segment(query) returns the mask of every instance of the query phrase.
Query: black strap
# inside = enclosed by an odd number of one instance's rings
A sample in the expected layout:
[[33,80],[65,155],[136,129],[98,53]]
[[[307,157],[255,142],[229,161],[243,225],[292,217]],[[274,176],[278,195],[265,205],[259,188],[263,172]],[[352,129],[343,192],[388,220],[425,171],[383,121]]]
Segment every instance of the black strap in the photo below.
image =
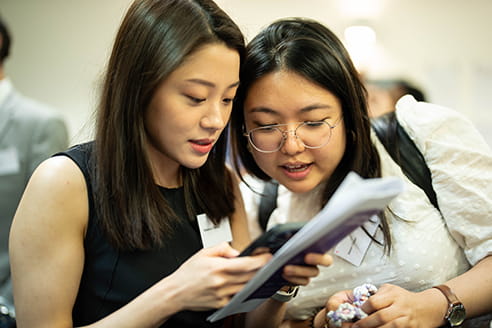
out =
[[5,312],[2,304],[0,304],[0,328],[15,328],[16,326],[16,321],[14,317],[9,314],[3,313]]
[[[426,194],[430,202],[439,210],[436,194],[433,188],[431,174],[423,156],[414,143],[403,128],[399,123],[394,112],[391,112],[382,116],[371,119],[371,124],[379,139],[395,162],[401,167],[403,172],[409,179],[413,183],[421,188]],[[270,216],[273,211],[277,206],[278,183],[274,180],[265,184],[260,201],[258,217],[260,226],[265,230]]]
[[277,206],[278,182],[271,180],[273,181],[266,182],[260,198],[260,203],[258,211],[258,217],[259,223],[262,229],[266,232],[266,227],[270,216],[273,211]]
[[431,203],[439,210],[436,194],[433,188],[431,173],[427,165],[423,156],[396,118],[395,112],[391,112],[371,120],[371,124],[379,139],[395,162],[399,165],[406,176],[416,185],[423,189]]

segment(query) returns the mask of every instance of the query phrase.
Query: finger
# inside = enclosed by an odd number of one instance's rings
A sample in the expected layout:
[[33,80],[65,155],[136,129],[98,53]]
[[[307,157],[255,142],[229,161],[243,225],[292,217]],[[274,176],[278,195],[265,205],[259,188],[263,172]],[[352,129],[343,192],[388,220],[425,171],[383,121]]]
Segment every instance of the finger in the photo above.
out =
[[304,259],[305,263],[309,265],[313,265],[317,266],[318,265],[325,266],[329,266],[333,263],[333,259],[332,256],[326,253],[325,254],[315,253],[309,253],[305,255]]
[[339,292],[332,296],[328,299],[325,306],[328,311],[333,310],[333,311],[337,309],[338,308],[340,304],[347,302],[349,303],[353,303],[353,294],[351,290],[345,290]]
[[266,247],[257,247],[251,254],[252,256],[261,254],[266,253],[271,253],[270,248]]
[[286,265],[284,268],[283,273],[287,276],[296,276],[310,278],[315,277],[319,275],[319,271],[318,267],[314,266],[296,265]]
[[192,304],[189,308],[189,310],[196,311],[206,311],[208,310],[221,308],[227,305],[229,302],[231,298],[229,297],[220,297],[222,298],[216,297],[218,298],[210,299],[207,303],[206,301],[206,305],[199,305],[193,306]]
[[202,250],[206,255],[211,256],[216,256],[230,258],[237,257],[240,253],[239,251],[233,248],[227,242],[223,242],[219,244],[218,245],[206,248]]
[[240,273],[256,271],[265,265],[273,256],[269,253],[265,253],[260,255],[239,257],[228,259],[223,268],[225,272],[234,273]]
[[306,285],[310,282],[310,278],[315,277],[319,274],[319,270],[317,267],[293,265],[286,265],[283,270],[282,277],[290,283],[294,285]]
[[221,298],[226,297],[231,297],[243,289],[245,285],[244,283],[239,283],[235,284],[231,284],[224,287],[218,290],[217,291],[217,296]]
[[362,304],[361,308],[364,312],[369,314],[388,307],[393,303],[394,299],[383,293],[379,293],[379,290],[377,293],[373,295]]
[[384,309],[374,312],[366,317],[357,321],[356,327],[387,327],[403,327],[408,325],[398,326],[400,325],[393,325],[398,321],[402,322],[402,318],[398,318],[393,311],[387,308],[382,308]]
[[283,279],[285,279],[290,285],[297,286],[305,286],[309,284],[310,280],[309,278],[296,276],[288,276],[282,275]]
[[375,294],[368,299],[360,308],[369,315],[365,318],[360,320],[357,326],[362,327],[383,327],[383,325],[392,322],[398,318],[398,314],[402,312],[392,310],[391,306],[393,303],[393,299],[388,298],[383,295],[382,298],[380,294],[376,299]]
[[253,277],[254,273],[246,273],[244,274],[232,274],[210,275],[208,280],[204,286],[205,294],[212,295],[215,297],[220,297],[231,296],[233,295],[243,288],[246,283]]

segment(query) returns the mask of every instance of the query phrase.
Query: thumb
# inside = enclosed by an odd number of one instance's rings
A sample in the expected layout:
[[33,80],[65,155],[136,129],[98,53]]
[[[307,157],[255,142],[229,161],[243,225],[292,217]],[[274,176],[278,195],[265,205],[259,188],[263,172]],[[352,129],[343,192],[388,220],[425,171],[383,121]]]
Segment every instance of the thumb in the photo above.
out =
[[208,256],[217,256],[221,257],[230,258],[237,257],[240,253],[239,251],[231,247],[228,242],[223,242],[219,244],[205,249],[204,250]]

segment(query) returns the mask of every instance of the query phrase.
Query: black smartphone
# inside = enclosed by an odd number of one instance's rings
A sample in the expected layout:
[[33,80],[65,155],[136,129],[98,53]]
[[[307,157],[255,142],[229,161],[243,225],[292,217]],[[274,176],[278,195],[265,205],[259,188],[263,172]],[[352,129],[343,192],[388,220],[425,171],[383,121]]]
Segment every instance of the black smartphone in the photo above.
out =
[[240,256],[245,256],[256,255],[267,252],[274,253],[288,240],[304,226],[306,222],[288,222],[290,223],[278,224],[269,230],[264,233],[251,243],[246,249],[241,252]]

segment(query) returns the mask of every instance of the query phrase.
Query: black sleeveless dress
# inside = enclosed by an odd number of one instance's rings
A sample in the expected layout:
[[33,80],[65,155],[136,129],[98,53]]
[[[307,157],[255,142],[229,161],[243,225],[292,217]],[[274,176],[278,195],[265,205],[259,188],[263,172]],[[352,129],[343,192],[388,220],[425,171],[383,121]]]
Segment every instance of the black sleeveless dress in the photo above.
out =
[[[89,217],[87,233],[84,243],[85,253],[85,260],[83,273],[75,305],[73,311],[74,326],[88,325],[114,312],[129,302],[154,284],[172,273],[184,262],[203,247],[200,236],[197,222],[186,217],[183,188],[172,189],[160,188],[163,194],[181,219],[176,225],[175,232],[169,239],[168,246],[147,251],[119,251],[113,248],[103,234],[98,225],[95,211],[91,179],[91,156],[93,148],[93,142],[75,146],[54,156],[66,156],[72,159],[79,167],[83,173],[87,184],[89,203]],[[170,328],[203,327],[223,327],[223,322],[208,323],[205,318],[214,311],[197,312],[189,311],[182,311],[172,316],[162,327]]]

